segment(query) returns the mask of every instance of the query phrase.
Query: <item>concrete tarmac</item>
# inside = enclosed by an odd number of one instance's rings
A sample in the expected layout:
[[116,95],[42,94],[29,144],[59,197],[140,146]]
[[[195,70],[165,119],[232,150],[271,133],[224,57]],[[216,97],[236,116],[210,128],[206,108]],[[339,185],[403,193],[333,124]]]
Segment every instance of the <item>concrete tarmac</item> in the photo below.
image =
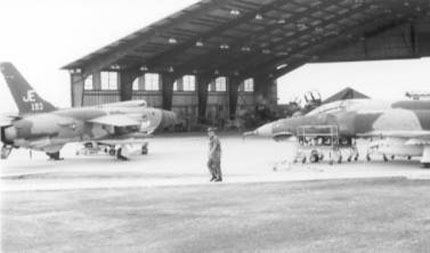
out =
[[430,170],[421,169],[418,160],[408,161],[401,159],[385,163],[380,156],[373,162],[362,161],[330,165],[325,162],[317,164],[292,164],[295,142],[276,143],[271,140],[257,139],[244,140],[239,136],[221,136],[223,154],[222,163],[224,183],[210,183],[206,162],[208,143],[206,135],[175,135],[158,137],[150,140],[149,155],[132,157],[129,161],[119,161],[107,155],[75,156],[77,145],[67,145],[62,153],[64,161],[49,161],[43,153],[33,152],[31,159],[27,150],[14,150],[9,160],[1,161],[1,227],[2,251],[9,252],[301,252],[428,252],[430,248],[428,241],[430,228],[430,199],[428,195],[430,188]]
[[[75,153],[79,146],[71,144],[66,146],[62,152],[63,161],[48,161],[46,156],[40,152],[32,152],[31,157],[28,150],[14,150],[9,159],[1,161],[2,191],[53,190],[145,187],[197,185],[208,185],[209,175],[206,165],[208,142],[206,135],[172,135],[150,139],[149,154],[132,156],[129,161],[120,161],[105,154],[89,156],[77,156]],[[224,184],[266,182],[300,181],[356,178],[402,177],[416,179],[430,179],[430,170],[421,169],[418,160],[409,161],[402,159],[387,162],[383,162],[381,157],[375,157],[374,161],[368,162],[361,159],[357,162],[330,165],[326,162],[315,164],[292,164],[295,146],[295,142],[282,142],[278,143],[267,139],[243,139],[240,135],[221,136],[222,148],[222,168],[224,176]]]

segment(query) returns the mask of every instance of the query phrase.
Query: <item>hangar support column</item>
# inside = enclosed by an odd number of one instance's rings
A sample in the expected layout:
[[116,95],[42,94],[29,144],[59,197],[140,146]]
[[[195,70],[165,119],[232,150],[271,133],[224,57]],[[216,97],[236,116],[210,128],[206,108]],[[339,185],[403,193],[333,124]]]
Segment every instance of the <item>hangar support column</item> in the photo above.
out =
[[197,91],[198,101],[198,121],[203,124],[206,120],[206,115],[208,99],[208,87],[213,78],[214,77],[212,77],[208,75],[197,75],[196,78],[197,88],[196,86]]
[[141,72],[137,70],[122,70],[120,73],[120,101],[127,101],[132,99],[132,86],[133,82],[137,77],[141,75]]
[[70,72],[71,80],[71,103],[72,107],[81,107],[83,106],[84,86],[84,78],[80,72],[81,71],[72,71]]
[[228,91],[229,111],[229,116],[230,120],[231,120],[235,119],[237,106],[238,98],[238,92],[240,84],[241,79],[238,77],[230,77],[228,83]]
[[277,105],[277,81],[267,77],[257,77],[255,78],[254,79],[254,91],[255,101],[257,105],[268,105],[266,106],[273,105]]
[[174,73],[162,73],[161,75],[160,73],[161,78],[162,88],[162,108],[166,110],[172,110],[173,88],[175,80],[181,75]]

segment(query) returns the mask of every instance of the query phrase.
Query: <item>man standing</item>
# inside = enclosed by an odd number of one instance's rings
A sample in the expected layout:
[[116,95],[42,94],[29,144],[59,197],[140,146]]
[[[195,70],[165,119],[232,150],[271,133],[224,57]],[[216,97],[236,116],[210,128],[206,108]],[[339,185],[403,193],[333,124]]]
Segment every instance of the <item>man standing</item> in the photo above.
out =
[[215,132],[216,128],[208,128],[209,144],[208,161],[207,165],[212,176],[211,180],[209,181],[221,182],[222,180],[221,163],[221,146],[220,141],[218,137]]

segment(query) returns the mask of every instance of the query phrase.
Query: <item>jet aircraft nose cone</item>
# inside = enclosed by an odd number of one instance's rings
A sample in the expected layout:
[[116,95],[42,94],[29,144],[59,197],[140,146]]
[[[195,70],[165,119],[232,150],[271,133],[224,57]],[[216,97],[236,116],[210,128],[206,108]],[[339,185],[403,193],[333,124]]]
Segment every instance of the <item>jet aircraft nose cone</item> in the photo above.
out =
[[273,124],[275,123],[268,123],[256,129],[254,132],[255,135],[265,137],[272,137],[273,133]]

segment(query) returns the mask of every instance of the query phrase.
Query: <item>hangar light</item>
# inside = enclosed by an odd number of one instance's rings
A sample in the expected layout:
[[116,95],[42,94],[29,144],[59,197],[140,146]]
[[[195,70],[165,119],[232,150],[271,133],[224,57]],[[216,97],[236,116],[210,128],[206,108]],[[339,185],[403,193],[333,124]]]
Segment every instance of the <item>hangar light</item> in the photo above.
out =
[[116,64],[113,65],[112,64],[110,68],[114,70],[119,70],[121,68],[120,65]]
[[148,71],[149,70],[147,66],[141,66],[140,69],[140,71]]
[[269,49],[263,49],[262,52],[264,54],[270,54],[271,52],[271,50]]
[[302,30],[304,30],[308,28],[306,24],[300,23],[299,23],[296,25],[297,29]]
[[168,44],[176,44],[177,42],[177,40],[176,39],[172,37],[173,38],[169,38],[168,42],[170,43]]
[[77,69],[73,69],[69,70],[70,74],[80,74],[81,73],[81,69],[79,68],[75,68]]
[[230,48],[231,47],[227,44],[221,44],[220,47],[221,49],[226,50]]
[[170,71],[170,73],[174,72],[174,69],[171,65],[168,70],[169,73]]
[[230,14],[234,16],[236,16],[240,15],[240,11],[236,9],[232,9],[231,11],[230,9]]
[[279,24],[285,24],[286,22],[286,20],[284,19],[280,19],[276,22]]
[[275,68],[278,70],[282,69],[287,67],[289,65],[286,63],[279,65]]
[[251,48],[247,46],[243,46],[241,49],[241,51],[248,52],[252,51],[251,50]]
[[204,45],[205,44],[201,41],[198,41],[194,44],[198,47],[203,47]]
[[216,69],[214,72],[215,75],[219,75],[219,70]]
[[264,17],[260,14],[256,14],[255,19],[258,20],[262,20],[263,18]]

